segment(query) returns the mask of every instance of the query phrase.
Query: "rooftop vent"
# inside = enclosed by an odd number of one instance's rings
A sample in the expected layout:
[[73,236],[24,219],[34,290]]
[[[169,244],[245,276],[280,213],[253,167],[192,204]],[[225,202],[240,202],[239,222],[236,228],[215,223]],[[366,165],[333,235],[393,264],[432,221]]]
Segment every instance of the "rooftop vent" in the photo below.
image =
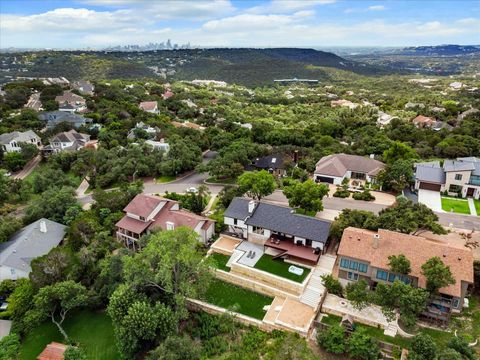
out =
[[40,232],[45,233],[47,233],[47,228],[46,223],[43,219],[41,222],[40,220]]

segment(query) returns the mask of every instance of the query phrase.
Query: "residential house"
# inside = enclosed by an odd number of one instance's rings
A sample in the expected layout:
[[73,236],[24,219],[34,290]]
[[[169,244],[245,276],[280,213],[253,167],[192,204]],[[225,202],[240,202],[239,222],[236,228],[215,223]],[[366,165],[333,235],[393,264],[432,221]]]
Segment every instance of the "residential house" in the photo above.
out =
[[42,151],[47,155],[64,151],[75,151],[79,150],[87,145],[90,140],[90,135],[76,132],[78,131],[72,129],[67,132],[62,132],[57,134],[50,140],[50,144],[44,147]]
[[27,278],[32,269],[30,265],[32,260],[46,254],[59,245],[65,234],[66,226],[50,220],[42,218],[18,231],[6,242],[0,244],[0,281],[7,279],[15,280],[21,278]]
[[317,162],[314,174],[314,180],[317,182],[321,182],[340,185],[345,178],[370,182],[374,183],[378,174],[385,167],[384,163],[374,159],[355,155],[341,154],[332,154],[324,157]]
[[63,94],[55,97],[55,101],[59,103],[59,111],[64,112],[72,113],[77,112],[82,112],[87,109],[86,102],[84,98],[70,91],[64,91]]
[[35,110],[35,111],[39,111],[43,110],[42,104],[40,100],[40,94],[41,93],[37,92],[32,94],[31,95],[27,103],[27,104],[24,105],[25,108],[29,108]]
[[73,89],[77,90],[78,91],[82,94],[92,96],[94,95],[94,86],[91,82],[83,80],[78,80],[80,81],[75,81],[72,85]]
[[138,129],[142,130],[146,132],[150,138],[155,138],[157,134],[161,132],[161,131],[157,126],[153,127],[142,122],[138,122],[140,123],[136,123],[135,127],[129,131],[129,133],[127,136],[128,139],[135,139],[136,137],[135,131]]
[[[373,290],[378,283],[391,284],[397,279],[415,287],[426,288],[426,279],[422,272],[421,266],[432,257],[439,257],[451,270],[455,283],[439,290],[439,295],[432,299],[427,308],[421,315],[431,319],[443,321],[448,321],[451,313],[457,313],[461,311],[469,285],[473,284],[473,255],[471,250],[464,247],[456,246],[437,240],[432,240],[421,236],[417,236],[381,229],[376,232],[350,227],[345,229],[337,252],[337,258],[333,274],[338,277],[343,284],[364,279]],[[408,275],[396,273],[390,270],[389,264],[389,256],[404,254],[410,262],[411,271]]]
[[439,161],[415,164],[415,189],[420,189],[443,192],[446,191],[451,195],[455,195],[459,194],[463,197],[472,197],[476,199],[480,199],[480,158],[472,157],[458,158],[455,160],[445,160],[442,166]]
[[138,194],[124,209],[125,215],[116,225],[117,229],[116,234],[118,240],[124,242],[125,245],[134,249],[139,248],[138,241],[141,236],[155,230],[173,230],[181,226],[186,226],[194,230],[198,235],[199,239],[202,243],[206,243],[213,237],[215,228],[215,222],[208,218],[201,216],[180,208],[180,204],[176,201],[160,197],[143,194]]
[[421,115],[418,115],[418,116],[413,119],[412,118],[412,123],[418,128],[432,128],[437,122],[437,120],[433,118]]
[[394,119],[399,117],[397,117],[393,116],[379,110],[377,120],[377,125],[381,127],[383,127],[389,124]]
[[247,166],[247,170],[265,170],[277,177],[286,176],[286,166],[288,162],[284,155],[278,154],[269,155],[264,157],[254,159],[251,165]]
[[146,140],[145,143],[151,146],[155,149],[161,150],[162,151],[166,154],[169,152],[170,148],[169,144],[164,142],[164,140],[163,138],[159,140],[161,141]]
[[479,112],[480,112],[480,110],[475,108],[471,108],[461,113],[457,116],[457,123],[459,123],[465,119],[465,118],[471,116],[469,115],[475,114]]
[[8,133],[0,134],[0,144],[4,152],[17,152],[21,151],[21,143],[25,143],[32,144],[38,147],[42,146],[41,145],[41,140],[39,136],[35,132],[31,130],[26,130],[28,131],[22,132],[16,131]]
[[331,223],[314,217],[296,214],[294,209],[265,202],[258,202],[245,198],[233,198],[231,203],[224,213],[224,222],[230,233],[254,243],[262,245],[277,253],[276,257],[281,257],[306,262],[310,264],[316,264],[321,254],[325,251],[330,229]]
[[84,117],[78,114],[74,114],[66,112],[58,111],[52,111],[48,112],[39,113],[38,118],[41,120],[46,121],[46,128],[52,128],[58,125],[63,122],[67,123],[71,125],[76,128],[92,123],[92,119]]
[[179,128],[183,127],[192,129],[202,131],[206,128],[202,126],[188,121],[180,122],[175,121],[171,121],[171,123],[174,127]]
[[158,105],[157,101],[144,101],[146,102],[142,102],[139,104],[139,108],[144,111],[149,113],[158,114],[159,112]]
[[340,100],[332,100],[330,103],[331,107],[347,107],[352,110],[358,107],[359,105],[359,104],[351,102],[352,101],[342,99]]

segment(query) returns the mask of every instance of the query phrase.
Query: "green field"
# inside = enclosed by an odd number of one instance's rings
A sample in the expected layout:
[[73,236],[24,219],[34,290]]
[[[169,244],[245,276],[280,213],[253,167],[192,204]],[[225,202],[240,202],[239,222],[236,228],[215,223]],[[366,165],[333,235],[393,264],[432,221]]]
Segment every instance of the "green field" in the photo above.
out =
[[[85,349],[88,360],[114,360],[120,358],[114,343],[113,329],[110,318],[103,312],[95,312],[87,310],[83,310],[75,313],[65,320],[64,327],[71,340],[79,343],[81,347]],[[64,343],[64,340],[57,327],[50,322],[45,322],[30,332],[25,338],[21,345],[19,360],[35,360],[46,345],[53,341]]]
[[212,281],[205,295],[205,301],[211,304],[231,310],[257,319],[262,320],[266,313],[263,309],[263,307],[272,303],[273,298],[239,287],[217,279]]
[[292,273],[287,270],[293,264],[285,263],[282,259],[274,260],[272,256],[264,254],[255,265],[254,268],[291,280],[299,283],[303,282],[310,272],[310,269],[296,265],[295,266],[303,269],[304,270],[302,275],[297,275]]
[[441,199],[442,209],[447,212],[452,212],[463,214],[470,214],[470,211],[468,203],[466,200],[455,199],[453,198],[442,197]]
[[230,258],[230,256],[218,253],[213,253],[209,256],[215,261],[214,267],[220,270],[222,270],[228,272],[230,271],[230,268],[226,266],[227,263]]
[[480,200],[474,200],[475,207],[477,214],[477,216],[480,216]]

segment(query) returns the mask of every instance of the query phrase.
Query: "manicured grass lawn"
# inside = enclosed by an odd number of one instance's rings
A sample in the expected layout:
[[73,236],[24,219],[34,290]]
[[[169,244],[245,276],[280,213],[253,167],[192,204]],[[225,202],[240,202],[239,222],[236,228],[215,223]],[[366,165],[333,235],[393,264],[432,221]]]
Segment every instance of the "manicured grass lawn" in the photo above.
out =
[[477,216],[480,216],[480,200],[474,200],[474,203],[477,214]]
[[451,212],[452,211],[456,213],[466,214],[470,214],[469,206],[467,201],[466,200],[462,200],[451,198],[442,197],[441,199],[442,209],[447,212]]
[[[87,354],[88,360],[114,360],[120,358],[114,343],[113,329],[111,321],[107,314],[103,312],[94,312],[87,310],[83,310],[74,314],[65,321],[64,326],[67,333],[72,340],[79,343],[83,347]],[[26,337],[21,346],[20,355],[20,360],[35,360],[40,353],[50,342],[55,341],[64,343],[64,339],[55,325],[50,322],[45,322],[30,332]]]
[[223,254],[217,253],[213,253],[209,256],[215,261],[215,268],[228,272],[230,271],[230,268],[226,266],[227,263],[230,258],[229,256]]
[[266,311],[263,310],[263,307],[272,303],[273,298],[239,287],[217,279],[212,281],[205,295],[205,301],[211,304],[231,310],[257,319],[262,320],[265,315]]
[[288,271],[288,269],[292,264],[287,263],[280,259],[274,260],[271,255],[264,254],[255,265],[254,268],[288,279],[300,283],[306,278],[310,272],[310,269],[295,265],[294,266],[304,269],[303,274],[301,275],[297,275]]
[[161,176],[159,177],[158,177],[154,180],[158,183],[165,183],[170,182],[175,180],[177,178],[174,176]]

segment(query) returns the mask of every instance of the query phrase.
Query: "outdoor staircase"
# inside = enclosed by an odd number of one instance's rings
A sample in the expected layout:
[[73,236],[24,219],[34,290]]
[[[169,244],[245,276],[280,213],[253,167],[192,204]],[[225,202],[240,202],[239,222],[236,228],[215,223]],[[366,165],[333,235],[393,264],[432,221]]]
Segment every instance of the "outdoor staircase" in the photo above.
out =
[[322,297],[326,291],[323,285],[322,281],[321,276],[325,274],[331,274],[333,268],[335,263],[336,257],[332,255],[326,254],[321,256],[319,261],[316,267],[312,271],[311,276],[303,294],[300,297],[300,302],[301,302],[314,308],[317,309]]
[[397,333],[398,329],[398,328],[395,322],[390,322],[387,327],[384,331],[384,335],[391,336],[391,337],[395,337]]

